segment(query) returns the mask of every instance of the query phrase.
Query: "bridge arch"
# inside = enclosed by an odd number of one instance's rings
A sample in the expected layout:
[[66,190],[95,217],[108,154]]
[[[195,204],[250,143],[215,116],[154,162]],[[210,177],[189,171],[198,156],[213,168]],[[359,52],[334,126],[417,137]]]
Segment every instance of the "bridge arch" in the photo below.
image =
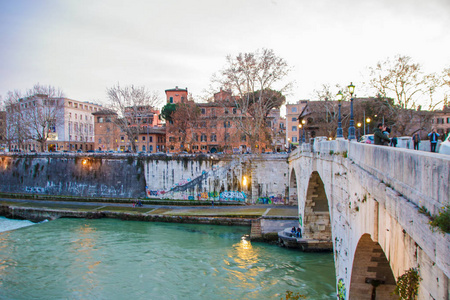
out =
[[349,299],[398,299],[398,296],[393,296],[392,293],[395,289],[396,284],[394,275],[387,258],[382,248],[378,242],[373,241],[369,234],[363,234],[358,243],[354,256],[350,282]]
[[329,203],[324,184],[318,172],[317,171],[313,171],[310,176],[306,192],[303,211],[303,238],[308,239],[332,242],[332,233]]
[[298,205],[298,193],[297,186],[298,188],[297,182],[297,178],[296,173],[294,168],[292,168],[289,178],[289,194],[288,204],[291,205]]

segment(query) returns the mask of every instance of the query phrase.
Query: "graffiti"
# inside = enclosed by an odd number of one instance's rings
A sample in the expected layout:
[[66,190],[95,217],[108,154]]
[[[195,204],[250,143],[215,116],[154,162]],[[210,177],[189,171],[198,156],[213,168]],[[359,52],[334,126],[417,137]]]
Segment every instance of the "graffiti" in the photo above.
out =
[[302,215],[300,213],[299,215],[299,226],[302,227],[303,227]]
[[346,289],[344,281],[341,277],[338,282],[338,295],[337,295],[339,300],[343,300],[346,299]]
[[188,196],[188,200],[195,200],[194,197],[195,196]]
[[269,197],[259,197],[257,201],[258,204],[284,204],[283,198],[280,196],[271,196]]
[[185,185],[186,184],[190,182],[191,180],[189,177],[188,179],[184,179],[175,184],[174,187],[179,186]]
[[25,191],[28,193],[35,193],[42,194],[46,192],[46,189],[41,187],[25,187]]
[[271,204],[271,202],[269,198],[267,197],[259,197],[257,201],[258,204]]
[[221,193],[220,192],[220,196],[219,200],[222,201],[245,201],[246,197],[245,193],[237,191],[226,191]]
[[200,200],[204,200],[209,198],[209,194],[206,192],[201,192],[203,193],[199,193],[199,198]]

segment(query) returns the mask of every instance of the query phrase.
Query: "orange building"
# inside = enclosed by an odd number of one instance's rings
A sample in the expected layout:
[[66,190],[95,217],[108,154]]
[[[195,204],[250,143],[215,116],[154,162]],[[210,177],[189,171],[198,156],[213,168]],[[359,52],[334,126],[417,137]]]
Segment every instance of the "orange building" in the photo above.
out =
[[[103,110],[93,113],[95,120],[94,126],[95,134],[95,151],[119,151],[124,152],[131,151],[131,144],[126,133],[122,131],[120,127],[115,122],[117,118],[117,114],[115,112],[108,110]],[[139,117],[144,119],[140,123],[140,128],[138,137],[135,142],[137,151],[151,153],[161,152],[165,151],[165,127],[160,123],[159,116],[159,111],[153,110],[149,113],[148,109],[144,110],[146,114]]]
[[[166,90],[167,104],[176,104],[183,103],[187,105],[191,105],[193,110],[197,110],[193,117],[189,120],[188,124],[175,120],[166,124],[167,130],[166,132],[167,138],[166,148],[171,152],[177,152],[186,151],[192,153],[213,153],[217,152],[234,153],[244,153],[250,151],[250,145],[247,136],[240,131],[237,125],[238,120],[242,118],[250,118],[246,114],[245,117],[237,106],[236,97],[234,97],[230,91],[221,90],[215,94],[211,102],[203,103],[195,103],[192,101],[188,101],[188,93],[187,89],[181,89],[177,88]],[[282,130],[282,142],[277,141],[270,145],[255,145],[259,152],[278,150],[283,150],[284,146],[284,124],[280,125],[279,110],[275,110],[278,114],[278,118],[273,115],[269,115],[267,126],[273,128],[275,133],[279,135]]]

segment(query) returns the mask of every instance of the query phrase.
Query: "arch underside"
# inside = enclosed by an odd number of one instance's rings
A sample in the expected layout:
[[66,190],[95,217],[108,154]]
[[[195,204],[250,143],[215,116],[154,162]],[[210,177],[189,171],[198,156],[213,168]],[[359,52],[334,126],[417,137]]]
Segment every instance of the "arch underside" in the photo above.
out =
[[308,239],[320,240],[322,241],[331,242],[332,238],[331,226],[328,200],[325,191],[323,183],[318,172],[313,172],[310,178],[305,201],[304,220],[304,237]]
[[290,178],[289,187],[289,205],[298,205],[297,183],[297,181],[296,174],[294,169],[292,169]]
[[373,241],[369,234],[364,234],[358,243],[355,253],[352,270],[349,295],[349,299],[369,299],[398,299],[398,296],[392,295],[395,289],[396,283],[389,262],[386,257],[384,252],[379,244]]

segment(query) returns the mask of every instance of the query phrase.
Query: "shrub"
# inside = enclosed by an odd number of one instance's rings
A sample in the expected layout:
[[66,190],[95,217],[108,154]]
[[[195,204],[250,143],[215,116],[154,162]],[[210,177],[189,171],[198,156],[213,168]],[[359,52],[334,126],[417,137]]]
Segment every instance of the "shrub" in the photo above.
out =
[[430,223],[432,226],[439,227],[443,232],[450,233],[450,205],[445,206],[447,207],[443,207],[443,211],[440,212],[439,215],[435,215],[434,214],[433,219]]

